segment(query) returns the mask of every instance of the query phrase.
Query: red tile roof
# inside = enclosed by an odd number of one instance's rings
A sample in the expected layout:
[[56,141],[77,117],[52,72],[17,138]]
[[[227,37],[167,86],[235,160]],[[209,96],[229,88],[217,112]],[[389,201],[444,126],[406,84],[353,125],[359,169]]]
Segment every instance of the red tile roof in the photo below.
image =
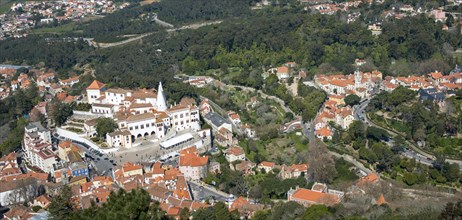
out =
[[340,203],[340,199],[338,195],[325,193],[309,190],[310,189],[299,188],[293,193],[292,198],[293,198],[301,200],[308,201],[320,204],[331,205],[337,204]]
[[385,199],[383,194],[377,199],[376,204],[379,205],[386,204],[387,203]]
[[132,163],[128,162],[129,163],[124,164],[123,168],[123,172],[127,172],[136,170],[140,170],[142,169],[142,165],[136,165]]
[[275,163],[273,162],[264,161],[260,163],[261,166],[270,167],[271,167],[271,168],[275,166]]
[[103,88],[105,86],[107,86],[105,84],[100,82],[96,80],[94,80],[87,88],[87,89],[92,90],[99,90]]
[[227,154],[231,154],[237,156],[244,154],[244,152],[242,148],[233,146],[234,147],[229,148],[226,152]]
[[180,166],[189,166],[194,167],[203,166],[207,165],[208,161],[208,156],[201,157],[196,153],[188,153],[190,154],[185,154],[180,156],[179,163],[180,161]]

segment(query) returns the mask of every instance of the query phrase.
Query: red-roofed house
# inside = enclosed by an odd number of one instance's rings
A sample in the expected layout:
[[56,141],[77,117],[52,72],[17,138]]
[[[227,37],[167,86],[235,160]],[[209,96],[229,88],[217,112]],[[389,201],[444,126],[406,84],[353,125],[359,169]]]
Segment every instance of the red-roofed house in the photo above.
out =
[[228,116],[232,123],[236,125],[240,124],[241,122],[239,114],[236,113],[236,112],[230,111],[232,112],[228,112]]
[[275,167],[277,165],[273,162],[264,161],[260,163],[257,167],[258,171],[262,170],[263,169],[267,173],[271,172]]
[[242,148],[234,146],[233,146],[226,150],[225,154],[226,160],[230,163],[240,160],[243,161],[245,160],[245,154]]
[[309,206],[315,204],[321,204],[329,206],[332,206],[340,203],[343,196],[343,193],[339,192],[338,193],[334,193],[324,192],[328,190],[325,187],[325,191],[323,191],[311,190],[297,187],[294,191],[294,189],[289,190],[288,195],[288,201],[292,201],[296,202],[305,206]]
[[378,175],[374,173],[371,173],[363,177],[359,180],[357,184],[359,187],[363,187],[369,184],[374,184],[378,182],[379,181],[379,177]]
[[100,98],[102,94],[106,91],[106,85],[96,80],[95,80],[86,88],[88,103],[92,104],[93,103],[99,98]]
[[316,136],[320,139],[328,138],[326,139],[331,140],[332,140],[332,134],[331,130],[326,127],[324,127],[320,129],[315,131]]
[[143,173],[142,165],[139,165],[128,162],[129,163],[124,164],[122,168],[123,172],[123,176],[126,177],[137,175],[142,175]]
[[283,67],[278,67],[277,70],[276,74],[279,80],[281,80],[289,78],[290,76],[289,68],[285,66],[281,66]]
[[189,180],[199,180],[203,178],[205,178],[206,174],[207,174],[208,156],[201,157],[195,150],[191,149],[190,151],[183,151],[180,153],[179,162],[179,169],[182,174]]
[[297,178],[301,176],[302,176],[302,174],[306,176],[306,175],[308,171],[308,165],[306,164],[294,164],[290,166],[287,166],[283,165],[279,174],[279,177],[282,179]]
[[31,204],[34,206],[39,206],[45,209],[48,208],[48,207],[51,203],[51,198],[46,195],[42,195],[34,199],[33,203]]

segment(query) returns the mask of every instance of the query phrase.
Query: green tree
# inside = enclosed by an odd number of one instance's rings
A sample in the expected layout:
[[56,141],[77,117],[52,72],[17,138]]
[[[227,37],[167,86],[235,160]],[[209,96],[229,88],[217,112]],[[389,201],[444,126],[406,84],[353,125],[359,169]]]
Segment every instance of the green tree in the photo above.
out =
[[389,138],[388,132],[380,128],[375,127],[371,126],[367,128],[367,137],[370,138],[371,138],[377,141],[385,140]]
[[417,181],[417,176],[413,173],[405,173],[403,179],[404,182],[410,186],[415,184]]
[[454,181],[458,180],[460,176],[460,172],[459,165],[455,163],[449,164],[451,163],[446,162],[444,165],[443,170],[444,177],[449,181],[453,182]]
[[324,205],[315,205],[308,207],[305,211],[302,217],[302,219],[306,219],[315,220],[325,219],[331,217],[333,217],[333,214],[327,209],[329,208]]
[[66,185],[64,185],[59,194],[53,198],[48,210],[50,214],[50,219],[55,220],[53,219],[60,220],[65,220],[72,219],[71,215],[73,212],[73,204],[71,200],[72,193],[70,187]]
[[445,209],[443,209],[440,215],[441,219],[448,220],[454,220],[461,219],[462,213],[462,200],[459,199],[457,202],[451,202],[447,203]]
[[344,100],[346,105],[353,106],[359,104],[361,99],[360,97],[354,94],[349,94],[351,95],[347,95]]
[[206,208],[202,208],[193,213],[193,216],[192,214],[193,219],[206,220],[222,220],[220,219],[229,220],[235,220],[239,219],[239,215],[236,211],[230,212],[226,205],[222,202],[218,202],[212,207]]
[[358,140],[364,139],[364,138],[366,134],[366,129],[364,125],[361,121],[354,121],[350,126],[348,130],[349,135],[351,136],[353,140]]
[[269,210],[260,210],[255,213],[251,219],[254,220],[266,220],[270,219],[271,211]]
[[304,214],[305,208],[301,205],[298,203],[291,201],[290,202],[284,203],[280,202],[274,205],[274,206],[271,210],[271,219],[286,220],[292,219],[296,219],[300,217]]
[[113,132],[117,127],[117,125],[112,118],[98,118],[96,121],[96,127],[95,125],[96,131],[97,133],[100,138],[105,138],[106,134],[109,133]]

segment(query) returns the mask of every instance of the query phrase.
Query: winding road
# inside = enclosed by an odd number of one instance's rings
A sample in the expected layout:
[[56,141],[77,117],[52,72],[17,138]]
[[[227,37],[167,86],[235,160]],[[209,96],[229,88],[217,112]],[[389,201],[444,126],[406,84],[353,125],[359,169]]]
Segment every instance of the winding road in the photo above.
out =
[[[405,139],[406,144],[411,148],[406,150],[401,154],[404,156],[412,159],[413,158],[418,162],[429,166],[433,166],[433,162],[436,158],[435,156],[428,153],[422,150],[417,146],[413,143]],[[373,126],[385,130],[390,136],[390,140],[385,143],[391,147],[393,144],[393,138],[400,135],[402,135],[388,128],[380,126],[369,120],[368,116],[365,112],[365,109],[369,103],[369,100],[364,101],[360,105],[355,108],[354,115],[355,119],[362,121],[369,126]],[[462,170],[462,160],[446,159],[446,162],[458,164],[460,169]]]
[[[100,43],[92,41],[92,44],[99,48],[108,48],[122,45],[139,40],[143,38],[153,34],[157,32],[151,32],[147,33],[138,35],[134,35],[134,37],[122,41],[111,43]],[[201,27],[207,26],[209,25],[218,24],[222,22],[221,20],[217,20],[219,21],[200,22],[182,26],[177,28],[173,28],[173,25],[169,24],[165,22],[167,25],[171,25],[167,30],[167,32],[173,32],[188,29],[197,29]],[[156,18],[160,23],[161,21]]]

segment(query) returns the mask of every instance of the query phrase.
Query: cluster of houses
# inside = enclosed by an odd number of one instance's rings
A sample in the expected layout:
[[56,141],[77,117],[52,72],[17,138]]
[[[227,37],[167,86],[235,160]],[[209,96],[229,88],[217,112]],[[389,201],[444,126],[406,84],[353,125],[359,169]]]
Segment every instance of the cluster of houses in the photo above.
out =
[[333,131],[330,127],[330,122],[334,122],[335,124],[343,129],[348,129],[351,123],[354,121],[353,110],[350,106],[345,106],[344,100],[343,102],[344,97],[340,95],[331,95],[328,100],[324,103],[322,108],[320,114],[319,113],[314,121],[315,131],[315,136],[321,139],[327,138],[327,140],[331,140],[333,135]]
[[49,173],[59,182],[66,177],[71,177],[88,176],[89,172],[88,164],[84,159],[85,155],[83,151],[69,141],[61,142],[57,147],[53,145],[51,138],[51,132],[40,124],[40,122],[31,122],[25,128],[22,149],[24,153],[23,158],[27,162],[29,167],[44,173]]
[[320,4],[316,4],[305,7],[305,10],[311,9],[313,11],[320,12],[318,13],[322,14],[332,15],[339,11],[348,11],[350,7],[351,8],[357,8],[360,4],[364,3],[361,1],[348,1],[344,2],[327,4],[324,3]]
[[[19,155],[13,152],[0,158],[0,203],[4,206],[22,204],[26,203],[31,206],[38,206],[42,208],[47,208],[51,202],[51,198],[42,192],[44,191],[52,191],[55,187],[51,181],[48,174],[46,173],[30,171],[26,173],[21,172],[23,168],[19,167],[18,160]],[[4,215],[5,219],[28,219],[36,214],[32,212],[29,208],[20,205],[16,208],[13,208]]]
[[[8,12],[0,15],[0,21],[1,25],[0,30],[0,40],[11,38],[18,38],[28,36],[28,30],[38,25],[51,23],[56,21],[58,22],[68,20],[79,20],[87,16],[92,15],[108,14],[120,9],[127,7],[130,3],[125,3],[118,6],[111,1],[103,0],[90,1],[84,0],[65,0],[61,1],[30,1],[20,2],[13,4]],[[40,20],[35,20],[36,17],[40,17]]]
[[326,75],[322,74],[314,76],[314,81],[317,86],[322,89],[328,94],[344,95],[344,96],[352,94],[358,95],[359,97],[364,98],[370,97],[373,93],[375,88],[379,88],[380,84],[382,80],[382,73],[378,71],[368,72],[363,72],[356,70],[353,74],[343,75],[344,74],[330,75]]
[[353,113],[354,109],[345,105],[344,99],[347,95],[354,94],[363,99],[369,98],[375,93],[380,90],[390,92],[400,86],[406,87],[411,90],[418,91],[420,101],[430,101],[443,107],[445,98],[454,95],[454,90],[462,88],[462,70],[458,65],[447,75],[437,71],[430,73],[425,76],[417,76],[397,77],[387,76],[382,79],[382,73],[378,71],[368,72],[364,73],[359,71],[349,75],[316,75],[314,79],[316,85],[325,91],[328,95],[328,99],[323,105],[315,120],[315,133],[318,138],[332,140],[333,130],[328,123],[333,122],[343,129],[347,129],[354,119]]
[[18,66],[2,65],[0,68],[0,73],[3,78],[3,80],[0,85],[0,99],[3,99],[7,97],[13,92],[19,89],[26,89],[33,85],[33,84],[37,85],[40,94],[43,95],[48,94],[52,96],[56,96],[57,99],[66,103],[70,103],[79,100],[80,96],[71,96],[65,91],[70,88],[75,84],[79,83],[80,76],[74,76],[64,79],[59,79],[54,72],[50,71],[46,71],[35,69],[29,69],[27,74],[23,72],[18,73],[23,66]]

